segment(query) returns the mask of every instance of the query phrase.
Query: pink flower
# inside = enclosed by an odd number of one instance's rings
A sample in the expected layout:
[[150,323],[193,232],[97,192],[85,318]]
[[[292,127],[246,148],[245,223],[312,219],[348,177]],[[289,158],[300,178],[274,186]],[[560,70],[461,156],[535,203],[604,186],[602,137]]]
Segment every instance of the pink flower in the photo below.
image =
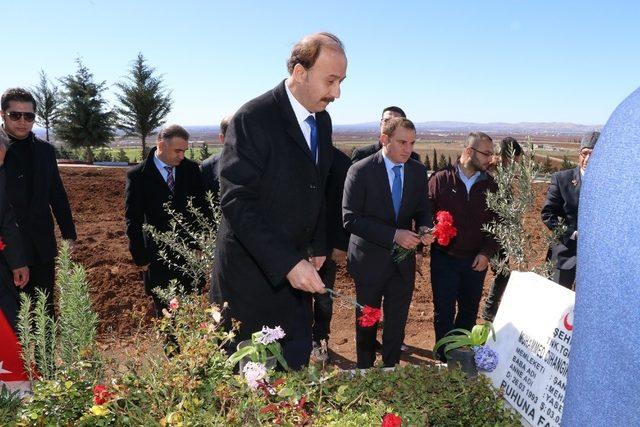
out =
[[402,418],[392,413],[388,413],[383,416],[382,421],[382,427],[400,427],[402,424]]
[[432,235],[439,245],[444,246],[449,245],[451,239],[457,235],[457,230],[454,224],[453,216],[447,211],[439,211],[436,215],[436,223],[433,228]]
[[5,247],[6,249],[6,245],[3,241],[1,237],[0,239],[0,251],[4,251]]
[[380,308],[376,308],[365,305],[362,310],[362,314],[358,318],[358,324],[362,327],[371,327],[375,325],[381,318],[382,313]]
[[174,298],[169,301],[169,307],[173,310],[177,310],[179,307],[179,303],[178,299],[174,297]]

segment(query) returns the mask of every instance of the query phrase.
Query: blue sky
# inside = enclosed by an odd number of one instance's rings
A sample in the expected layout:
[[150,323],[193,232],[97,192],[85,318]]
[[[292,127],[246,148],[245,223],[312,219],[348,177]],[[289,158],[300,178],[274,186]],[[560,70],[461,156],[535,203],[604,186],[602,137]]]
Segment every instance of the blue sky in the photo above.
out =
[[186,125],[212,125],[252,98],[275,86],[286,74],[285,62],[293,44],[303,35],[317,31],[333,31],[346,44],[349,66],[340,99],[328,107],[336,124],[376,121],[384,105],[400,105],[414,121],[446,120],[484,122],[565,121],[586,124],[603,124],[616,106],[640,84],[640,1],[385,1],[257,1],[37,0],[29,2],[4,2],[1,6],[2,28],[0,88],[35,85],[41,68],[52,78],[75,72],[75,58],[79,56],[99,81],[104,80],[110,88],[124,76],[139,51],[164,77],[166,86],[173,91],[174,108],[168,120]]

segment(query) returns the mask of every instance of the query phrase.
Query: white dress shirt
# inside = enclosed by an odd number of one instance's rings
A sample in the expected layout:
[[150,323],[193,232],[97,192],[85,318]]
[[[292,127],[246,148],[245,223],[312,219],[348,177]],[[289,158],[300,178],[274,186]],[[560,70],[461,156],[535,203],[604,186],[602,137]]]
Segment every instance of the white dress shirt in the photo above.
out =
[[[166,183],[168,176],[168,171],[164,168],[168,166],[158,158],[157,153],[154,153],[154,163]],[[172,168],[173,175],[174,181],[174,185],[176,181],[176,179],[175,169],[173,166]]]
[[315,113],[311,113],[297,100],[288,87],[287,82],[285,82],[285,87],[288,98],[293,110],[299,125],[310,150],[311,148],[310,141],[311,133],[311,129],[309,124],[305,121],[310,114],[315,117]]

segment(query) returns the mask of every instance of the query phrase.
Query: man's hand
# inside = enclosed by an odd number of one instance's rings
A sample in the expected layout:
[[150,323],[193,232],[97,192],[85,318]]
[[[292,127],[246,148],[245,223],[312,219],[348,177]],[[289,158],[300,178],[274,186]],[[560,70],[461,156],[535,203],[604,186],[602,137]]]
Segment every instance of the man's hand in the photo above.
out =
[[332,251],[331,255],[331,259],[337,264],[343,265],[347,263],[346,262],[347,252],[339,249],[334,248]]
[[326,256],[315,256],[317,257],[312,257],[311,256],[310,261],[316,269],[316,270],[320,270],[326,259]]
[[29,280],[29,270],[27,266],[25,266],[12,270],[13,274],[14,285],[20,288],[23,289]]
[[479,254],[475,257],[473,264],[472,265],[472,269],[479,272],[483,271],[487,269],[489,262],[489,260],[485,255]]
[[314,293],[325,293],[325,287],[317,272],[316,268],[308,260],[300,260],[286,276],[292,287],[304,291]]
[[429,228],[430,227],[423,226],[421,228],[420,226],[421,238],[421,242],[426,246],[430,246],[433,241],[434,240]]
[[398,229],[394,237],[394,242],[403,248],[408,249],[412,249],[416,247],[420,243],[420,239],[419,235],[411,231]]

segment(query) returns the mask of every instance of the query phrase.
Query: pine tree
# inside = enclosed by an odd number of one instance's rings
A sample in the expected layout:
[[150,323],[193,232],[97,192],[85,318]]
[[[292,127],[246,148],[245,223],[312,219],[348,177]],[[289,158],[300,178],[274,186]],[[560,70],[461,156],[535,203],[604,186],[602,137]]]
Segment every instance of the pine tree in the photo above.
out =
[[447,159],[444,155],[445,154],[441,154],[439,158],[438,165],[439,163],[440,169],[442,169],[446,168],[447,164],[448,164]]
[[126,81],[115,84],[121,91],[117,96],[120,106],[116,109],[118,116],[117,128],[125,132],[126,136],[135,136],[141,139],[143,159],[148,151],[146,147],[146,141],[153,131],[163,125],[168,114],[171,110],[172,106],[171,92],[164,89],[162,78],[154,75],[155,69],[147,65],[143,54],[139,53],[131,69]]
[[433,154],[433,170],[435,171],[439,170],[438,159],[436,150],[434,147]]
[[206,142],[203,142],[203,143],[200,149],[200,157],[201,161],[203,161],[207,159],[210,155],[209,148]]
[[38,125],[45,128],[46,136],[46,140],[50,141],[50,130],[54,125],[59,116],[60,98],[59,88],[49,81],[45,72],[42,69],[40,75],[40,80],[37,86],[33,87],[32,91],[37,104],[36,112]]
[[431,163],[428,154],[425,154],[425,157],[424,164],[427,170],[431,170]]
[[107,110],[107,104],[103,97],[105,89],[105,82],[95,83],[92,74],[83,64],[81,60],[77,59],[78,68],[75,74],[69,75],[61,79],[63,90],[59,119],[54,124],[54,131],[59,138],[73,148],[105,146],[115,137],[115,131],[113,125],[114,116],[113,112]]

